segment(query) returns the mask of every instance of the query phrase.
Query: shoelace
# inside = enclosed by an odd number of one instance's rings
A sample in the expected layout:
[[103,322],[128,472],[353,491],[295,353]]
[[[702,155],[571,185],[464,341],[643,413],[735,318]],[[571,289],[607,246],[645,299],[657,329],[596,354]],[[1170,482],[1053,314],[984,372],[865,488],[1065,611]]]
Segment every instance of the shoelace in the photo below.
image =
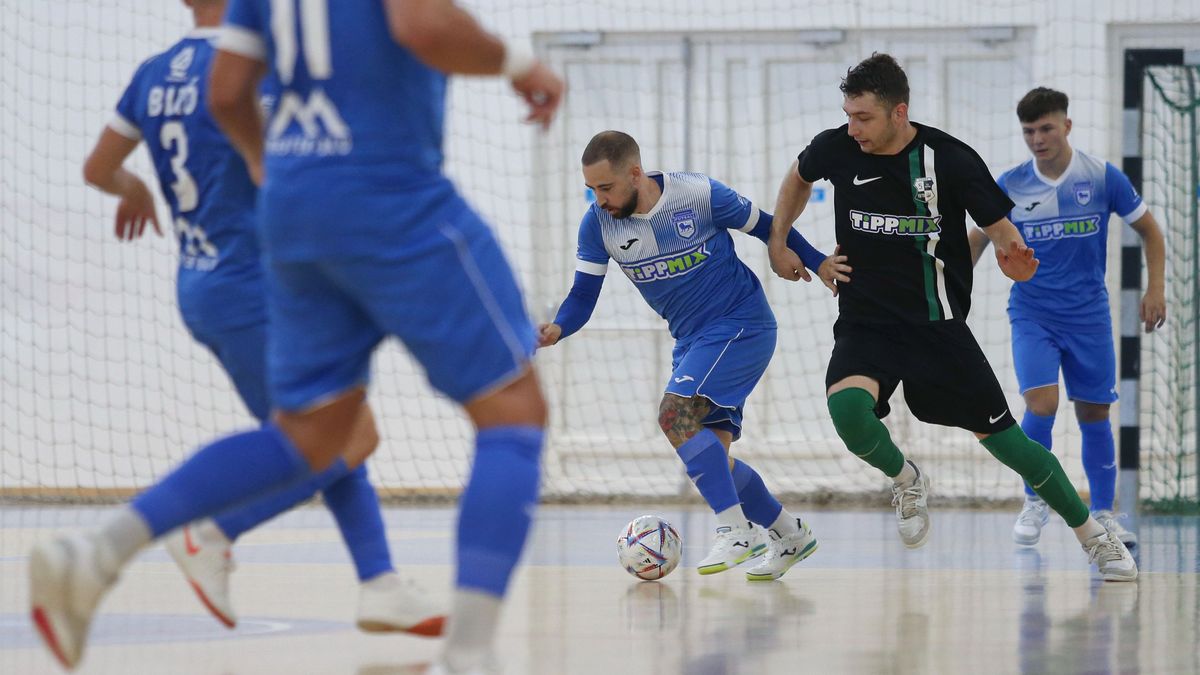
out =
[[917,502],[923,495],[924,490],[919,481],[906,488],[900,489],[894,486],[892,506],[898,508],[901,518],[908,518],[917,515]]
[[1111,534],[1107,534],[1089,549],[1089,564],[1098,561],[1102,564],[1108,562],[1121,559],[1123,557],[1119,543]]

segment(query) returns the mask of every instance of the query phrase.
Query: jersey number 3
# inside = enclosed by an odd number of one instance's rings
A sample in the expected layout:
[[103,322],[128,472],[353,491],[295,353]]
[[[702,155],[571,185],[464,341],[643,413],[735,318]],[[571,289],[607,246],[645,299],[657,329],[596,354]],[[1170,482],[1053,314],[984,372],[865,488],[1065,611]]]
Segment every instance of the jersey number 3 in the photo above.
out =
[[188,158],[188,141],[185,128],[180,121],[168,121],[161,127],[160,140],[163,149],[172,153],[170,161],[175,180],[170,186],[176,197],[178,212],[185,213],[194,210],[198,204],[198,190],[195,182],[185,165]]

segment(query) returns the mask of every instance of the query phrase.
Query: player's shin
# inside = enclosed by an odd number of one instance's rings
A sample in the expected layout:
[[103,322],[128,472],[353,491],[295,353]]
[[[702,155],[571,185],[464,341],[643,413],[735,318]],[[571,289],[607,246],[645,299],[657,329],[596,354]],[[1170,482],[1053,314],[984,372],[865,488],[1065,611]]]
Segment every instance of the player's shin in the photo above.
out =
[[486,659],[492,645],[502,599],[525,542],[538,498],[540,456],[544,437],[543,429],[534,425],[481,428],[476,441],[476,453],[470,477],[461,499],[457,535],[457,572],[455,593],[444,654],[449,665],[458,668],[477,666]]
[[886,427],[875,414],[876,400],[864,389],[854,387],[839,391],[829,396],[827,403],[836,431],[851,452],[890,477],[896,478],[905,468],[905,459],[898,447],[894,444]]
[[732,474],[738,497],[741,501],[743,512],[748,520],[769,530],[774,528],[780,536],[795,533],[799,528],[796,520],[769,491],[760,475],[751,466],[740,460],[734,460]]
[[182,525],[230,508],[235,508],[253,498],[268,492],[281,489],[312,475],[309,464],[287,437],[272,423],[261,428],[228,436],[203,447],[161,481],[134,499],[131,505],[145,521],[154,539]]
[[[366,464],[361,464],[357,468],[325,486],[322,491],[327,506],[335,518],[354,563],[359,580],[366,581],[393,570],[391,559],[377,493],[369,480]],[[334,466],[345,464],[339,460]]]
[[740,501],[728,463],[726,451],[718,436],[710,430],[706,428],[701,430],[676,449],[677,453],[684,464],[688,475],[712,510],[718,515],[718,520],[729,518],[732,522],[721,524],[733,527],[746,527],[746,517],[741,512]]
[[1089,520],[1088,510],[1068,478],[1056,457],[1026,435],[1019,426],[1013,425],[1007,429],[989,436],[981,441],[985,448],[1000,461],[1018,473],[1051,508],[1061,515],[1070,527],[1077,528]]
[[1083,467],[1087,476],[1090,490],[1092,511],[1112,511],[1117,472],[1115,460],[1115,445],[1110,421],[1106,419],[1092,422],[1080,422]]
[[[1027,409],[1021,421],[1021,428],[1029,438],[1048,450],[1052,450],[1052,432],[1055,419],[1055,415],[1044,416],[1035,414]],[[1027,497],[1034,497],[1036,494],[1027,480],[1024,485]]]
[[349,471],[344,461],[339,458],[330,467],[308,480],[292,485],[251,502],[245,506],[221,513],[213,519],[219,529],[230,541],[234,541],[244,533],[284,512],[311,497],[317,491],[345,477]]

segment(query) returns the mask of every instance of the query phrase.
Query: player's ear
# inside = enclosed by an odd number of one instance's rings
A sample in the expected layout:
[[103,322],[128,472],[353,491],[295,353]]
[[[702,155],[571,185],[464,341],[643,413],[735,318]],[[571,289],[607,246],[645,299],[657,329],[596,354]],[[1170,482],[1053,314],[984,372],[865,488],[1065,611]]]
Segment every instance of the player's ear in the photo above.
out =
[[1064,136],[1068,136],[1072,128],[1072,121],[1068,116],[1064,121],[1065,126],[1064,127]]
[[901,123],[907,119],[908,104],[904,102],[900,102],[894,107],[892,113],[892,118],[894,122]]

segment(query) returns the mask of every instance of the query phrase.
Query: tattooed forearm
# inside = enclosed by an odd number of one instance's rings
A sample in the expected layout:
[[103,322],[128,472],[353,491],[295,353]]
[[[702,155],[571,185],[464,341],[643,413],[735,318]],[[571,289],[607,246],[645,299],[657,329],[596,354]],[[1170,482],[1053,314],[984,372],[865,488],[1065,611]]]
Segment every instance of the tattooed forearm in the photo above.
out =
[[711,409],[711,404],[707,399],[700,397],[685,398],[671,394],[666,394],[660,405],[659,424],[665,434],[674,447],[679,447],[703,428],[701,422],[708,414]]

